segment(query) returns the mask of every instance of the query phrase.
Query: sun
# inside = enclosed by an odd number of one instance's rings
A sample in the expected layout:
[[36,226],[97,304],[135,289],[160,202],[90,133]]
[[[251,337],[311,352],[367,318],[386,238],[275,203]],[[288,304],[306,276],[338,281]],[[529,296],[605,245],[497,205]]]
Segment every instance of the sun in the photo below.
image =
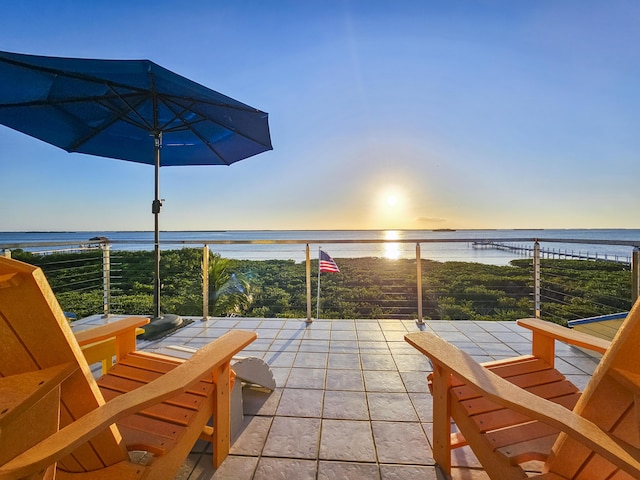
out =
[[395,206],[398,202],[398,198],[396,195],[392,194],[391,194],[387,196],[386,201],[387,205],[391,207]]

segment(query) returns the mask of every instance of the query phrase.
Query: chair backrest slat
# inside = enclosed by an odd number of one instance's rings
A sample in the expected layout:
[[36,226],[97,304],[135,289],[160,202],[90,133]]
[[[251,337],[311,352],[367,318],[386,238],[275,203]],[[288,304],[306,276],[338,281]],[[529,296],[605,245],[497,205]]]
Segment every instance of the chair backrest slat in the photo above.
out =
[[[84,415],[104,402],[95,380],[66,319],[41,269],[18,261],[0,257],[0,375],[7,376],[70,362],[77,364],[78,368],[61,386],[61,427]],[[85,451],[92,453],[82,453],[60,463],[76,471],[80,469],[92,470],[97,465],[110,465],[124,458],[125,453],[120,445],[120,436],[114,426],[94,439]]]
[[[636,302],[623,325],[618,332],[594,373],[592,378],[574,409],[575,412],[588,419],[613,436],[631,447],[640,449],[640,411],[636,402],[640,397],[640,356],[638,352],[640,345],[640,302]],[[598,478],[608,478],[616,469],[610,462],[596,455],[575,440],[561,433],[554,447],[554,456],[549,462],[549,470],[568,478],[581,478],[582,472],[598,472]],[[634,478],[618,471],[616,479]]]

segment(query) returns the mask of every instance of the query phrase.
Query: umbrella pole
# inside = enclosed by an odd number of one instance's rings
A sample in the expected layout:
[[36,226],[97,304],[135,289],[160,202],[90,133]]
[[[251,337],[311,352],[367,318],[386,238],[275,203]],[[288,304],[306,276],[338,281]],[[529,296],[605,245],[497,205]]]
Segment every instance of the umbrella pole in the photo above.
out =
[[145,333],[141,338],[152,339],[156,335],[162,335],[166,332],[172,329],[179,328],[183,321],[181,317],[175,314],[163,315],[160,309],[160,292],[161,288],[160,271],[160,255],[159,222],[159,215],[162,204],[160,197],[159,187],[160,157],[160,152],[162,144],[162,132],[154,133],[155,147],[155,198],[152,204],[152,212],[154,215],[154,252],[155,256],[154,275],[154,317],[148,325],[144,327]]
[[160,310],[160,250],[159,227],[159,215],[162,204],[160,199],[159,184],[160,156],[160,151],[162,139],[162,132],[154,133],[155,147],[155,198],[152,205],[152,212],[154,215],[154,262],[154,317],[158,319],[161,315]]

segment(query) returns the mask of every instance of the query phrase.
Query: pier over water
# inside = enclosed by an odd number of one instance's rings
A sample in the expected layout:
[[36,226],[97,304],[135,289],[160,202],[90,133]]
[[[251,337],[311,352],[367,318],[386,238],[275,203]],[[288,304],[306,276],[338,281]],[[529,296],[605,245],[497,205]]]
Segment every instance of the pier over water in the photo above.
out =
[[[569,259],[599,261],[604,261],[627,264],[631,264],[631,258],[623,256],[602,254],[578,251],[565,249],[545,248],[540,247],[540,254],[542,258],[557,259]],[[476,241],[472,243],[472,247],[476,249],[492,249],[513,252],[525,256],[533,257],[534,251],[534,246],[530,245],[516,244],[492,241]]]

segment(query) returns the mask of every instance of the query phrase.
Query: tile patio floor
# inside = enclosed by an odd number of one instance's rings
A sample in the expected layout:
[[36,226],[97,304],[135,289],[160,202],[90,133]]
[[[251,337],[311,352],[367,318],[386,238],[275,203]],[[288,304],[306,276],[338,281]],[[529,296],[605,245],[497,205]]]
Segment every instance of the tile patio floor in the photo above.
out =
[[[210,448],[203,442],[198,443],[177,478],[187,480],[305,480],[309,479],[426,480],[439,478],[431,453],[430,434],[432,423],[431,399],[425,378],[431,367],[425,358],[403,340],[404,334],[420,330],[415,322],[395,320],[317,320],[310,324],[294,319],[221,318],[194,322],[157,342],[142,342],[140,348],[157,350],[173,344],[197,348],[231,329],[255,330],[259,337],[241,355],[260,357],[270,365],[277,383],[277,390],[270,394],[255,388],[244,388],[245,419],[242,431],[232,444],[231,453],[216,472],[212,469]],[[530,353],[530,334],[512,322],[426,321],[423,328],[436,333],[482,361]],[[598,361],[573,347],[557,343],[557,368],[582,390]],[[488,479],[468,447],[458,450],[454,462],[454,479]]]

